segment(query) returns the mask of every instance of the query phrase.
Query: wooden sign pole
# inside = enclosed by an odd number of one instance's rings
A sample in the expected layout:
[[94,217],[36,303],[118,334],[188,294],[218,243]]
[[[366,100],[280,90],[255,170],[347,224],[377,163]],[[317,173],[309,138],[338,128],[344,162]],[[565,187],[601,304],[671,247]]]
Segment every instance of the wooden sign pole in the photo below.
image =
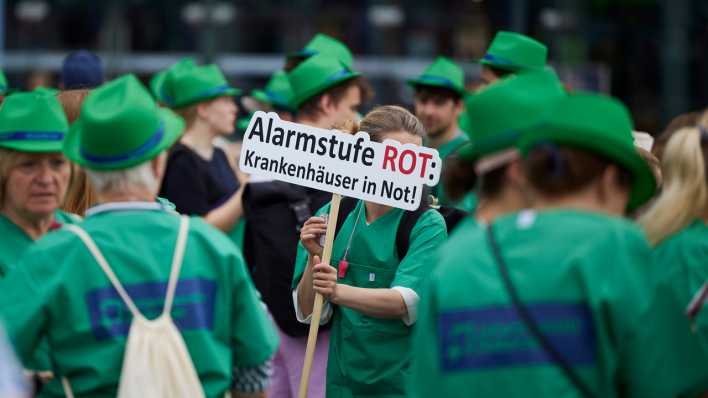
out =
[[[310,326],[303,368],[300,381],[299,398],[307,398],[310,375],[317,339],[323,304],[323,296],[317,292],[315,296]],[[325,241],[321,263],[330,264],[338,214],[341,200],[341,195],[333,193],[328,218]]]

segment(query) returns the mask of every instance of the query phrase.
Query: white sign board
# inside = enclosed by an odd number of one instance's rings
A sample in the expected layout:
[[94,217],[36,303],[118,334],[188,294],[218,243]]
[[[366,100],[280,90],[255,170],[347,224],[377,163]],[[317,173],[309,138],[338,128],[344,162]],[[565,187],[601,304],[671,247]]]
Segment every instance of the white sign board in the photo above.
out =
[[244,135],[239,166],[244,172],[368,201],[409,210],[415,210],[420,205],[423,185],[435,186],[439,180],[442,163],[437,151],[430,148],[389,140],[379,143],[371,141],[366,131],[350,134],[335,130],[328,130],[280,120],[276,114],[258,111],[252,117]]

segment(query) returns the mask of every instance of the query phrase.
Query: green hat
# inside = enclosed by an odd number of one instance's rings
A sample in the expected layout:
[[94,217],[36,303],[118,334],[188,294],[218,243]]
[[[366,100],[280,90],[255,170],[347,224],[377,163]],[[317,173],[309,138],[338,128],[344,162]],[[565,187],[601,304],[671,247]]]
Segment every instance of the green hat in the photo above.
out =
[[172,102],[168,104],[173,108],[180,108],[218,97],[239,95],[241,91],[230,86],[218,66],[211,63],[210,65],[198,66],[190,68],[181,68],[168,73],[166,78],[164,91]]
[[64,138],[69,128],[65,114],[61,105],[55,96],[49,96],[40,92],[18,92],[6,98],[0,108],[0,147],[11,149],[23,152],[61,152]]
[[293,91],[286,72],[281,70],[275,72],[267,84],[264,90],[254,90],[251,92],[251,96],[260,101],[282,109],[289,110],[290,108],[290,102],[293,96]]
[[183,70],[195,68],[196,64],[192,58],[183,58],[166,69],[159,72],[153,76],[149,83],[150,90],[156,100],[166,105],[170,105],[174,102],[167,91],[165,86],[165,82],[168,74]]
[[547,49],[545,45],[527,36],[513,32],[499,31],[496,35],[480,63],[492,67],[513,72],[529,69],[539,69],[544,67],[547,61]]
[[288,78],[293,91],[293,97],[291,103],[294,108],[298,108],[307,100],[342,82],[346,81],[361,75],[360,73],[352,71],[350,67],[335,58],[321,54],[310,57],[299,65],[289,73]]
[[6,76],[5,75],[3,71],[0,71],[0,95],[6,95],[9,91],[9,87]]
[[340,41],[324,34],[319,33],[318,32],[302,50],[287,55],[287,59],[294,58],[307,58],[319,54],[324,54],[336,58],[346,65],[351,68],[353,65],[353,55],[347,46]]
[[541,121],[541,117],[549,106],[558,98],[566,95],[561,83],[555,73],[549,70],[531,71],[509,76],[494,83],[469,96],[466,101],[466,109],[470,122],[466,132],[470,139],[466,145],[460,148],[457,156],[474,162],[481,157],[512,147],[516,144],[521,134],[521,130],[533,126]]
[[446,88],[455,92],[461,96],[465,96],[464,79],[464,73],[461,67],[448,58],[444,57],[438,57],[435,61],[426,68],[420,76],[415,79],[408,80],[408,84],[412,86],[430,86]]
[[646,161],[639,155],[633,143],[632,129],[633,124],[628,111],[620,101],[607,96],[592,94],[574,94],[558,100],[548,109],[541,123],[525,132],[519,143],[522,153],[527,154],[535,145],[545,142],[551,142],[586,149],[616,162],[628,170],[633,176],[633,183],[627,209],[633,210],[642,205],[653,196],[656,188],[655,177]]
[[102,85],[92,91],[84,101],[79,118],[72,124],[64,144],[64,152],[67,157],[80,165],[92,170],[121,170],[146,162],[171,146],[180,136],[184,128],[184,121],[168,109],[159,107],[145,88],[134,75],[127,75]]

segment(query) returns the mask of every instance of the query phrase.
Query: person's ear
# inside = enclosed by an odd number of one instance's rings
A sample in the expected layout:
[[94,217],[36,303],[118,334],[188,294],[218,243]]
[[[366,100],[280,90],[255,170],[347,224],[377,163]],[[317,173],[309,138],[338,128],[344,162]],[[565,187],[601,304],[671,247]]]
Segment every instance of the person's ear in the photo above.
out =
[[335,109],[335,105],[332,96],[328,94],[325,94],[320,97],[320,104],[319,102],[320,108],[326,115],[331,114]]
[[210,101],[201,101],[195,105],[196,107],[196,115],[201,119],[208,119]]
[[168,152],[164,151],[151,160],[150,163],[151,169],[153,173],[157,180],[161,182],[166,168],[167,158],[167,153]]
[[465,103],[464,98],[457,99],[459,100],[454,101],[454,111],[456,116],[459,117],[460,114],[464,111]]

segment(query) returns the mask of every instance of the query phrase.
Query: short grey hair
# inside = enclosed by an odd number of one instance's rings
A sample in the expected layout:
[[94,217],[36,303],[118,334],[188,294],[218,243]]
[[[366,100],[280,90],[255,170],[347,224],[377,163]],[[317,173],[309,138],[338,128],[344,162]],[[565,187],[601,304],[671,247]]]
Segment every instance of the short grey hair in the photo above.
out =
[[148,189],[156,192],[159,188],[159,182],[152,169],[150,161],[148,161],[127,169],[107,171],[89,170],[85,170],[97,193],[113,191],[114,192],[125,191],[137,186]]

